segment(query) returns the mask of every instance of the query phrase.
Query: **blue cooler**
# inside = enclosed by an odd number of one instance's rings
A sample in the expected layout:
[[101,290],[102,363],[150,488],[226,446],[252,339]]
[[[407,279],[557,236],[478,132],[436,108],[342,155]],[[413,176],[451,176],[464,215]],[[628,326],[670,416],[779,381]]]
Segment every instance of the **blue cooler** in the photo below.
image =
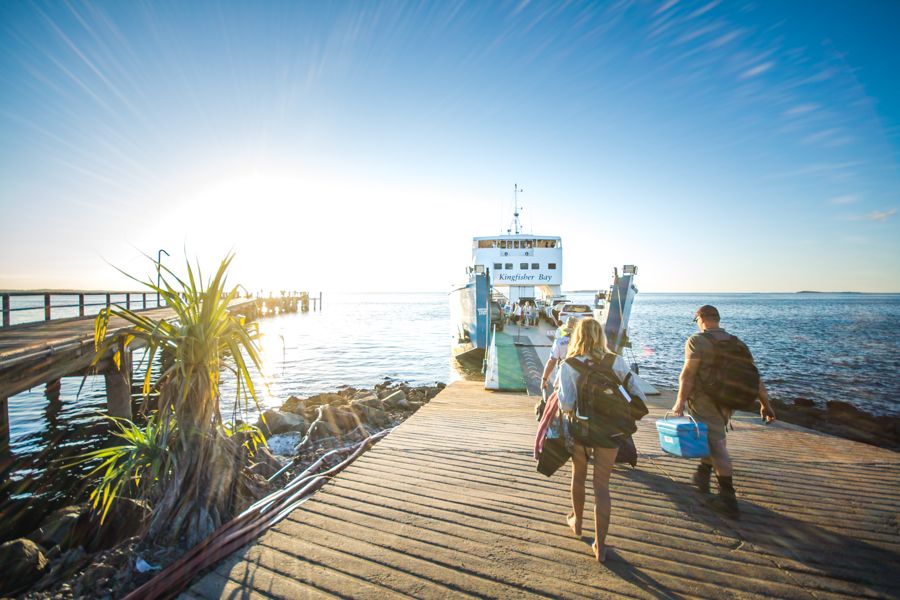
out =
[[699,423],[691,417],[668,418],[668,412],[663,420],[657,420],[656,425],[662,450],[675,456],[687,458],[703,458],[709,455],[708,433],[707,426],[703,423]]

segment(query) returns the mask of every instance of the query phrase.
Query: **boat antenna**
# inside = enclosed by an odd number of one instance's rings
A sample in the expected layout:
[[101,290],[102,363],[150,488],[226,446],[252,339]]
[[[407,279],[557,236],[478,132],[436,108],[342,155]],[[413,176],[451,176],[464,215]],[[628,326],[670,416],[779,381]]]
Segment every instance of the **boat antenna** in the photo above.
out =
[[[520,208],[518,204],[517,197],[518,193],[524,192],[524,189],[518,188],[517,184],[514,184],[514,219],[513,224],[516,235],[519,235],[521,226],[519,219],[520,212]],[[510,233],[511,229],[507,229],[507,233]]]

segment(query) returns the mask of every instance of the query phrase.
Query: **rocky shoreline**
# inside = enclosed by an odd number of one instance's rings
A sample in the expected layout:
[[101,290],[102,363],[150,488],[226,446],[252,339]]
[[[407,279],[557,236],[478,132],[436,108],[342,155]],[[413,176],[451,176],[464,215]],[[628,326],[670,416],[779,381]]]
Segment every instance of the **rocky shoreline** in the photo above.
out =
[[889,415],[872,415],[848,403],[841,401],[828,401],[823,409],[811,400],[798,398],[790,403],[778,400],[772,400],[777,417],[785,422],[805,427],[840,437],[900,452],[900,417]]
[[[150,506],[133,500],[121,499],[114,504],[113,513],[107,517],[107,526],[100,526],[98,517],[87,503],[75,504],[55,511],[45,517],[38,529],[26,536],[0,545],[0,597],[15,594],[27,599],[118,598],[148,581],[155,573],[177,559],[189,549],[185,547],[147,547],[140,542],[141,525],[150,513]],[[331,450],[358,442],[378,432],[398,425],[433,398],[446,385],[414,386],[387,378],[370,390],[345,386],[332,393],[325,393],[303,398],[290,396],[279,409],[266,410],[256,424],[266,434],[268,446],[258,448],[251,467],[261,480],[277,476],[270,487],[276,489]],[[241,501],[246,505],[257,498],[247,498]]]

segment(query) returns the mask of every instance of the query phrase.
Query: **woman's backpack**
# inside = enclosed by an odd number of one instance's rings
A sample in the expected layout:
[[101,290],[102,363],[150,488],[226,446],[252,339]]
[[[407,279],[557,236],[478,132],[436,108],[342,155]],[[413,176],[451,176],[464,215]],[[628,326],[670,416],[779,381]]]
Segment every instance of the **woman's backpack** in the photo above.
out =
[[718,406],[731,410],[752,410],[758,397],[760,380],[759,372],[746,345],[735,336],[730,336],[726,339],[716,339],[712,334],[702,333],[704,337],[712,343],[713,349],[712,364],[704,378],[698,378],[702,389]]
[[599,362],[589,360],[585,362],[573,357],[563,361],[579,374],[576,382],[577,394],[575,414],[570,423],[573,436],[581,444],[591,446],[606,445],[610,442],[632,434],[637,430],[636,421],[648,413],[647,407],[640,398],[628,394],[612,368],[616,355],[608,354]]

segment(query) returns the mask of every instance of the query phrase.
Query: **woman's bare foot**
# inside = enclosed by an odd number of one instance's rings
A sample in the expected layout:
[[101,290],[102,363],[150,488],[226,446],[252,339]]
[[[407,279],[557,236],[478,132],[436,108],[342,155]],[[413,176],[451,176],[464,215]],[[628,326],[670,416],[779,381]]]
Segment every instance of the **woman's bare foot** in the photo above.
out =
[[603,563],[606,561],[608,552],[611,547],[604,545],[601,548],[596,541],[592,544],[592,548],[595,558],[598,562]]
[[574,533],[577,537],[581,537],[582,531],[582,525],[580,519],[576,519],[575,513],[570,513],[567,517],[567,522],[570,527]]

